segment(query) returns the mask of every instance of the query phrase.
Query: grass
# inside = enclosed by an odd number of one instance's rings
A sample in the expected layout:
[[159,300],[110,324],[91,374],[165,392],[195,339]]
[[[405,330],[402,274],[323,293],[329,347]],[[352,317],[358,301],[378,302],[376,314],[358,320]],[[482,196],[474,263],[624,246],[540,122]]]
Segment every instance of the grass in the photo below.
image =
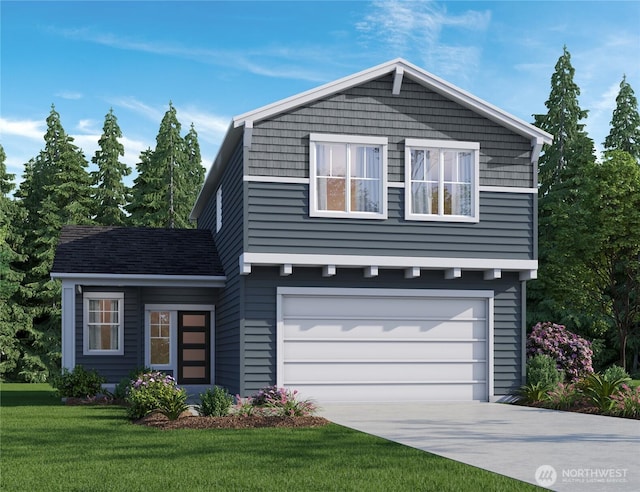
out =
[[48,385],[0,384],[0,489],[16,491],[115,491],[232,490],[271,491],[275,490],[372,491],[459,491],[472,490],[503,491],[536,490],[535,486],[335,425],[312,429],[182,430],[165,431],[134,425],[126,420],[124,408],[112,406],[63,406]]

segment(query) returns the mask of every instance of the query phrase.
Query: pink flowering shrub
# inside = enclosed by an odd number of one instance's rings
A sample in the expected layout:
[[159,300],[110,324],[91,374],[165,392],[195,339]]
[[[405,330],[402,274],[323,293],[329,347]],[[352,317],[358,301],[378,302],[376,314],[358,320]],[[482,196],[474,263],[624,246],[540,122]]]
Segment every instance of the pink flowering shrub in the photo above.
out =
[[317,407],[311,400],[298,400],[298,391],[285,388],[279,388],[274,385],[263,388],[249,398],[241,398],[238,394],[236,397],[236,405],[233,412],[240,415],[285,416],[310,416],[316,413]]
[[139,419],[154,410],[158,409],[170,418],[177,413],[176,419],[186,407],[186,391],[178,387],[174,378],[164,373],[157,371],[153,371],[141,374],[135,379],[131,380],[130,384],[126,391],[126,397],[125,399],[128,404],[127,414],[132,419]]
[[528,358],[540,354],[544,354],[550,356],[556,361],[558,368],[564,372],[569,381],[576,381],[585,376],[593,373],[592,361],[593,353],[591,346],[591,342],[567,330],[564,326],[549,322],[536,324],[527,339],[526,345]]
[[622,384],[619,390],[611,396],[612,404],[610,411],[611,415],[621,416],[631,418],[640,419],[640,386],[631,389],[627,384]]

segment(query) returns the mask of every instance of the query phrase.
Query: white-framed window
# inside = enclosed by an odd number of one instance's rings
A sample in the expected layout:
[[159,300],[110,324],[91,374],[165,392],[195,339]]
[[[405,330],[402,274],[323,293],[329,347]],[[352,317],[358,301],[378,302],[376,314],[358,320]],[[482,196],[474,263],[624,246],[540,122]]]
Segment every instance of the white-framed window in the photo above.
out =
[[152,310],[148,312],[148,320],[149,366],[156,368],[160,366],[172,367],[172,326],[175,326],[175,322],[172,323],[172,315],[171,311],[165,310]]
[[219,232],[221,230],[223,221],[223,206],[222,201],[223,197],[222,188],[222,184],[218,189],[216,193],[216,232]]
[[475,142],[466,142],[411,139],[405,139],[405,218],[409,220],[479,222],[479,144]]
[[378,137],[319,134],[311,133],[310,138],[310,215],[317,217],[338,217],[380,219],[387,219],[387,154],[388,138]]
[[84,312],[83,349],[84,355],[124,355],[124,318],[123,314],[124,308],[124,292],[87,292],[83,294]]

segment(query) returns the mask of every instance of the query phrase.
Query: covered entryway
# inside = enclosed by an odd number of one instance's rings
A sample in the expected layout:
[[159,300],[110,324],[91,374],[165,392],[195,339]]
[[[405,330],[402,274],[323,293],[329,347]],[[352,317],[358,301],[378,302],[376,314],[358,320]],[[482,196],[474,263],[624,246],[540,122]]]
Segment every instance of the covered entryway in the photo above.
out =
[[322,402],[341,401],[361,402],[436,401],[487,401],[493,392],[492,375],[493,349],[492,330],[493,291],[479,291],[290,288],[279,288],[278,293],[278,384],[299,390],[303,395]]

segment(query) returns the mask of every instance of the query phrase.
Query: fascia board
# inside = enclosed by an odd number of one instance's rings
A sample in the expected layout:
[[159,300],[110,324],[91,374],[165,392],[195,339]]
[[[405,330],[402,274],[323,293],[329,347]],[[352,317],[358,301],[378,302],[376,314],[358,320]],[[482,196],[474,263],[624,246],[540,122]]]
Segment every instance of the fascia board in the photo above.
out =
[[64,282],[84,285],[101,286],[124,286],[128,285],[135,286],[182,287],[224,287],[226,282],[226,276],[207,276],[185,275],[158,275],[136,274],[104,274],[82,273],[71,273],[51,272],[51,278],[55,279],[59,279]]

